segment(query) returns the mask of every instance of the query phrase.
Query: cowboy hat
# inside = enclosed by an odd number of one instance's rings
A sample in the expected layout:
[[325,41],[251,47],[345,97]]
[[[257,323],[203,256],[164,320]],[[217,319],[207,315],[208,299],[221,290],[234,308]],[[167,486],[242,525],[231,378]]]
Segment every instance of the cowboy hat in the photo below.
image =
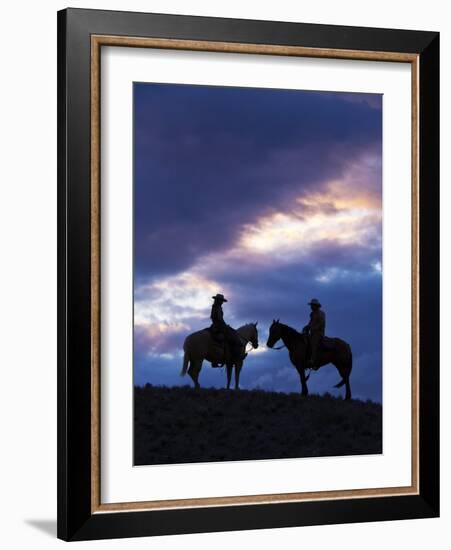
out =
[[318,299],[314,298],[312,298],[310,302],[309,301],[308,305],[316,305],[320,307],[321,307],[321,304]]
[[227,302],[227,298],[226,300],[225,297],[221,294],[216,294],[216,295],[212,297],[212,299],[217,300],[221,300],[223,302]]

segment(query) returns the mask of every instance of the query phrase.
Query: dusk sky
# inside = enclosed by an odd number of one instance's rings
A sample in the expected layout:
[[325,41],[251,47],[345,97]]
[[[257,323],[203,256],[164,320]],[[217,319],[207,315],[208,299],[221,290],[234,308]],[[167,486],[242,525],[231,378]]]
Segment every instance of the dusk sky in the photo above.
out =
[[[208,326],[213,294],[223,293],[229,301],[223,307],[226,322],[235,327],[258,320],[260,348],[249,353],[242,370],[240,384],[243,389],[259,388],[285,392],[300,391],[299,377],[285,350],[276,351],[266,348],[268,329],[273,317],[300,330],[308,321],[310,309],[307,303],[313,296],[320,300],[327,317],[326,334],[349,341],[354,356],[351,384],[354,398],[382,400],[382,95],[142,83],[134,83],[134,347],[135,384],[174,385],[192,384],[190,377],[180,378],[183,339],[190,333]],[[334,366],[329,365],[310,375],[309,392],[342,395],[344,390],[331,387],[341,379]],[[201,386],[225,387],[225,372],[205,362],[199,379]]]

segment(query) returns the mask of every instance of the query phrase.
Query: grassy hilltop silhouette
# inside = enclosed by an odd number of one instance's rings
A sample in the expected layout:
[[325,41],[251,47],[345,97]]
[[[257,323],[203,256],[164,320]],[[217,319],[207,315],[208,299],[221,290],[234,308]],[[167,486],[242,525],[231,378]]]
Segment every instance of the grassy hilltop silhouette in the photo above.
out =
[[256,390],[227,391],[223,389],[205,388],[195,390],[188,386],[176,387],[153,386],[148,384],[143,387],[135,386],[134,419],[134,464],[139,465],[261,459],[377,454],[382,452],[382,408],[380,404],[355,400],[348,401],[326,394],[322,396],[313,395],[303,399],[298,392],[289,394]]

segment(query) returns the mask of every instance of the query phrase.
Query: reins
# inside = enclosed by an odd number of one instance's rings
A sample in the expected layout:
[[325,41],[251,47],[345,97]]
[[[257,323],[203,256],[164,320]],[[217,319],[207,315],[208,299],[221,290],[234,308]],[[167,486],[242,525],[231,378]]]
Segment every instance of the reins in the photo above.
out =
[[285,344],[282,345],[277,347],[273,347],[270,349],[276,350],[280,350],[287,347],[286,346]]

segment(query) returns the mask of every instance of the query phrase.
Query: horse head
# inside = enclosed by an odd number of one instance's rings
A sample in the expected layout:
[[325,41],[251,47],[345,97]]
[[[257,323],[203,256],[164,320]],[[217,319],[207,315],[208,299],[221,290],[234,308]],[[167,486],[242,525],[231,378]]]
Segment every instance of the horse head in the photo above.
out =
[[246,342],[250,342],[253,348],[257,349],[259,345],[258,338],[258,332],[257,328],[258,322],[250,323],[243,326],[237,329],[237,331],[240,335]]
[[253,349],[257,349],[259,345],[258,338],[258,332],[257,327],[258,321],[254,323],[251,323],[251,333],[249,339],[253,347]]
[[273,321],[270,327],[269,334],[267,342],[267,347],[272,348],[275,344],[281,337],[281,325],[278,318],[277,320],[273,319]]

